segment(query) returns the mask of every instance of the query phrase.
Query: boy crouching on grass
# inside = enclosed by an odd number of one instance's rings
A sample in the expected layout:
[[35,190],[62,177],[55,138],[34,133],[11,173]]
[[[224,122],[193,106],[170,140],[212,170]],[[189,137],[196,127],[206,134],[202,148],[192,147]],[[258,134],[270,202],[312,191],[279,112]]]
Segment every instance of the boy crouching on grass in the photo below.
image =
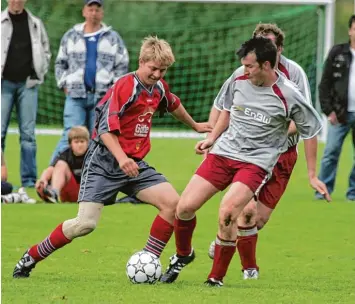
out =
[[71,127],[68,135],[69,147],[58,155],[52,162],[48,168],[43,171],[40,178],[36,183],[36,189],[39,196],[42,199],[46,202],[54,203],[58,203],[60,197],[61,202],[77,202],[80,185],[83,161],[88,148],[89,138],[89,132],[85,127],[81,126]]

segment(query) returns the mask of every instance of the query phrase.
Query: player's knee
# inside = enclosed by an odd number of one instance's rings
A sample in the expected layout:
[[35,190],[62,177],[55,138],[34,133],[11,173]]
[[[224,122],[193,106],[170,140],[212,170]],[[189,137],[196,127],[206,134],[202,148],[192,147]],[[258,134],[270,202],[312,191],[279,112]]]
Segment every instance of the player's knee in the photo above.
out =
[[95,230],[97,224],[95,220],[93,219],[87,219],[77,218],[76,217],[75,222],[73,229],[73,236],[76,237],[80,237],[89,234]]
[[190,204],[184,201],[180,201],[177,206],[176,209],[176,214],[178,218],[183,219],[190,219],[194,216],[196,211],[194,207]]
[[167,213],[171,213],[175,214],[179,200],[179,196],[178,195],[175,197],[171,198],[171,197],[166,200],[167,201],[162,204],[161,210],[167,212]]
[[[220,229],[224,229],[226,227],[234,226],[237,219],[234,214],[233,212],[233,208],[223,207],[221,207],[219,213],[219,223]],[[229,231],[229,228],[228,229]]]
[[95,220],[93,219],[86,219],[81,221],[80,220],[79,230],[81,235],[85,235],[90,233],[94,231],[96,228],[97,224]]
[[234,229],[235,225],[234,221],[231,215],[226,214],[223,218],[223,216],[219,218],[219,235],[222,239],[227,240],[231,240],[236,238],[236,229]]
[[251,206],[247,205],[243,210],[240,216],[241,216],[243,223],[247,225],[251,224],[255,220],[257,212],[256,208],[253,206]]
[[256,225],[258,230],[261,230],[265,225],[268,221],[269,218],[264,216],[258,216],[256,219]]

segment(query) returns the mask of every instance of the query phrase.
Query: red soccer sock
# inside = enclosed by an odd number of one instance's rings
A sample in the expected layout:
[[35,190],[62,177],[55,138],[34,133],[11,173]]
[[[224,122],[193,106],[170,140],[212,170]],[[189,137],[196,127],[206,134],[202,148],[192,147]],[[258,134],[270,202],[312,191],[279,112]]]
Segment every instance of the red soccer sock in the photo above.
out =
[[235,252],[236,244],[236,240],[230,241],[220,239],[217,235],[214,256],[214,257],[212,269],[208,277],[209,278],[213,278],[217,280],[222,281],[227,272],[230,263],[232,259]]
[[196,224],[196,215],[195,217],[189,220],[182,220],[178,218],[175,219],[174,224],[174,229],[176,245],[177,255],[180,256],[189,256],[192,250],[192,244],[191,246],[192,237]]
[[164,249],[168,241],[169,241],[174,230],[174,226],[169,223],[161,217],[157,215],[151,227],[150,234],[145,247],[144,249],[154,254],[159,257]]
[[40,243],[31,247],[29,250],[29,254],[36,262],[40,261],[44,259],[51,254],[56,250],[62,247],[71,242],[71,240],[67,239],[63,233],[62,227],[63,223],[59,225],[58,225],[50,235]]
[[258,236],[256,226],[251,227],[238,227],[237,247],[239,254],[242,266],[242,270],[253,268],[259,270],[256,261],[256,248]]

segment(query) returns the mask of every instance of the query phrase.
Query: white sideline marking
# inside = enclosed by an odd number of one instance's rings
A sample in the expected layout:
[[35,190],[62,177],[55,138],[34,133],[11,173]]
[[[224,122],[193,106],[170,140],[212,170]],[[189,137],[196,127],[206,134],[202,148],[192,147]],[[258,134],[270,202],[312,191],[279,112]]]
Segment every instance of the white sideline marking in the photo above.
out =
[[[151,135],[151,138],[176,138],[195,139],[199,139],[207,137],[203,134],[200,134],[193,131],[152,131],[150,135]],[[60,129],[35,129],[36,135],[60,135],[62,134],[62,130]],[[318,137],[318,140],[323,143],[327,142],[326,141],[326,129],[323,133],[324,128]],[[9,128],[8,131],[9,134],[19,134],[19,133],[18,129],[13,128]],[[326,122],[324,125],[326,126]]]
[[[187,138],[196,139],[205,138],[205,134],[200,134],[193,131],[152,131],[151,134],[151,138]],[[36,135],[60,135],[62,134],[62,130],[60,129],[35,129]],[[9,128],[8,131],[9,134],[19,134],[19,133],[18,129],[14,128]]]

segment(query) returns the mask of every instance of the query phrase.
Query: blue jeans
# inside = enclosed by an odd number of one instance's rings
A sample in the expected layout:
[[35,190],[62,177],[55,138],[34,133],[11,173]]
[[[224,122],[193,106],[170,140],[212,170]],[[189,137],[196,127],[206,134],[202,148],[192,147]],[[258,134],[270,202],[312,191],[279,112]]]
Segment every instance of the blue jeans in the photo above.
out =
[[[349,112],[347,118],[347,124],[339,124],[333,125],[329,124],[326,145],[321,163],[321,166],[319,175],[319,179],[325,183],[330,194],[333,192],[336,178],[336,174],[340,155],[343,143],[347,134],[352,130],[354,133],[355,129],[355,112]],[[355,200],[355,162],[353,165],[349,178],[349,187],[346,195],[348,199]],[[320,197],[320,193],[316,193],[316,197]]]
[[63,122],[64,128],[62,136],[58,143],[54,152],[52,155],[51,162],[55,159],[58,154],[62,152],[69,147],[68,136],[69,131],[72,127],[77,126],[86,126],[91,134],[94,128],[95,118],[95,107],[98,101],[94,94],[90,93],[87,93],[87,98],[72,98],[69,96],[67,96],[65,101]]
[[1,93],[1,145],[2,151],[5,151],[5,141],[8,128],[13,107],[16,106],[17,118],[19,126],[20,136],[21,154],[20,169],[22,186],[27,187],[33,187],[36,181],[37,176],[36,153],[36,143],[35,130],[38,102],[38,87],[26,88],[25,82],[19,82],[17,83],[1,79],[1,84],[2,88]]

